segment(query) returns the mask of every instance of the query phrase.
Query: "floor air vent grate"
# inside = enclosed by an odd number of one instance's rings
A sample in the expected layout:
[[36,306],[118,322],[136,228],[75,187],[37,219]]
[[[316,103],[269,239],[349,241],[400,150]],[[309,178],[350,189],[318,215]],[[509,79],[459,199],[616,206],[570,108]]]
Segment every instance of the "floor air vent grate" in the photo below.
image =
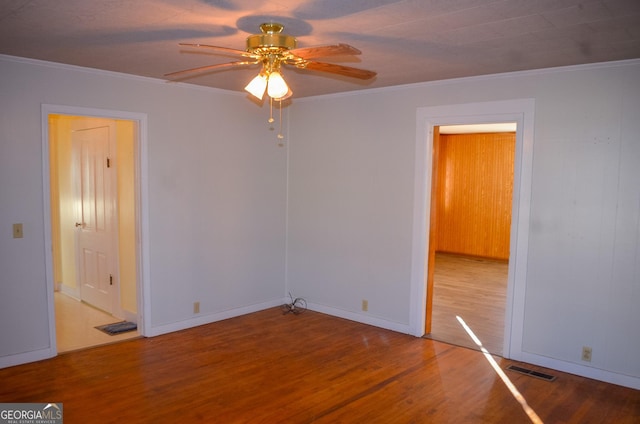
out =
[[555,380],[557,378],[551,375],[539,372],[525,368],[513,365],[510,365],[505,369],[524,374],[550,382]]

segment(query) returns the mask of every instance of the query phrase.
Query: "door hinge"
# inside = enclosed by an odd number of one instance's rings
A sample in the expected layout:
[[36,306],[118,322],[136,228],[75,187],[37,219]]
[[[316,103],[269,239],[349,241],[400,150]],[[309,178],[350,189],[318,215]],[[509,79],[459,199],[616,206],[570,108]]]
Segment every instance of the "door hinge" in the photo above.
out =
[[110,285],[113,285],[113,274],[112,276],[110,273],[109,278]]
[[110,168],[111,164],[110,158],[107,158],[106,160],[107,168]]

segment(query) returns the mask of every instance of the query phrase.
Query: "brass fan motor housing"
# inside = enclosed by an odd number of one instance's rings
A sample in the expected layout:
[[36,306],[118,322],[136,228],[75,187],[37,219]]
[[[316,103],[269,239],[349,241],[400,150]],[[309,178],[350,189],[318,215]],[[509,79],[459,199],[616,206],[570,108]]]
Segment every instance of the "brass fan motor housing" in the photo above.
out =
[[254,34],[246,37],[246,50],[241,50],[225,47],[205,44],[179,43],[179,45],[184,46],[203,48],[215,53],[240,56],[242,60],[203,66],[165,74],[168,77],[177,77],[193,73],[209,72],[218,69],[245,66],[262,65],[261,76],[267,76],[281,69],[282,65],[293,66],[297,68],[330,73],[365,80],[370,79],[376,76],[375,72],[342,65],[314,61],[317,58],[331,56],[358,55],[362,53],[357,49],[346,44],[327,45],[303,48],[297,48],[297,41],[295,37],[282,33],[284,25],[272,22],[260,24],[261,34]]
[[290,50],[295,49],[297,45],[297,41],[295,37],[281,33],[284,27],[283,25],[276,23],[264,23],[259,26],[263,34],[255,34],[246,38],[247,52],[253,52],[268,49]]

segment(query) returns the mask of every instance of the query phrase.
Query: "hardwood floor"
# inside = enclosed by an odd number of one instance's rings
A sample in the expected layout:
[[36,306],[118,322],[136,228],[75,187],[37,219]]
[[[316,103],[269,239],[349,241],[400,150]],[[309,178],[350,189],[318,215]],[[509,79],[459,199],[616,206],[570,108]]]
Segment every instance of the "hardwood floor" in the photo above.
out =
[[[283,315],[280,308],[271,309],[153,338],[141,338],[60,355],[52,359],[0,370],[0,402],[62,402],[65,423],[283,423],[525,423],[531,421],[480,352],[427,339],[414,337],[310,311],[297,315]],[[557,381],[549,382],[512,372],[506,372],[530,406],[546,423],[640,423],[640,392],[563,373],[531,367],[557,376]],[[513,362],[497,358],[502,369]]]
[[494,355],[503,355],[504,320],[508,271],[508,265],[506,261],[468,257],[444,253],[437,253],[435,260],[433,310],[432,319],[432,332],[425,337],[478,350],[478,346],[474,343],[455,317],[460,315],[481,341],[484,347]]
[[111,336],[95,328],[97,326],[114,323],[122,320],[59,292],[54,292],[54,298],[56,321],[56,334],[57,348],[59,353],[105,344],[112,343],[141,336],[137,331],[129,332]]

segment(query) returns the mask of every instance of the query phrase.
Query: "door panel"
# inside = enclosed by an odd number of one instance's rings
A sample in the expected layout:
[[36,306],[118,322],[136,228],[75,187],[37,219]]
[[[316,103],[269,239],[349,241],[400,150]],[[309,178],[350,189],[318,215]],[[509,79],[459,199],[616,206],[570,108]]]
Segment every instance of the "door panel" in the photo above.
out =
[[114,208],[114,188],[112,184],[112,169],[108,165],[112,131],[110,125],[74,131],[72,136],[74,164],[76,174],[77,208],[78,219],[76,223],[77,231],[77,245],[80,282],[80,295],[82,300],[108,312],[113,312],[113,301],[112,271],[114,256],[113,252]]

